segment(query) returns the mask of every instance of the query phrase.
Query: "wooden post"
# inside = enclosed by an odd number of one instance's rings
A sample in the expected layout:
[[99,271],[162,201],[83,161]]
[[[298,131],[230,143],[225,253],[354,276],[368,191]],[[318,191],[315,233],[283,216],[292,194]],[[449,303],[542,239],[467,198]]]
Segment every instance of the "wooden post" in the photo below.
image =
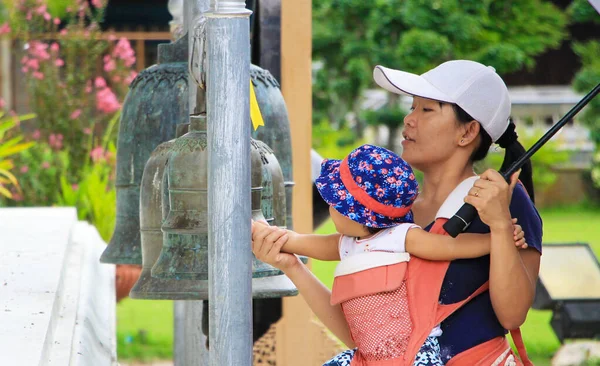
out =
[[141,38],[143,39],[136,40],[136,66],[137,72],[138,72],[142,71],[145,67],[145,39]]
[[13,77],[12,68],[12,52],[11,48],[12,44],[12,40],[8,37],[2,37],[0,40],[0,96],[5,100],[5,107],[7,110],[12,109],[13,105],[12,84]]
[[[295,183],[293,201],[293,211],[294,229],[301,233],[309,233],[313,231],[312,214],[312,189],[310,156],[312,144],[312,17],[311,0],[282,0],[281,13],[281,68],[282,92],[285,99],[291,126],[293,165],[293,174]],[[313,314],[301,296],[283,298],[283,310],[282,319],[276,324],[276,353],[277,365],[294,366],[319,365],[340,350],[340,346],[325,330],[321,323],[316,322]]]

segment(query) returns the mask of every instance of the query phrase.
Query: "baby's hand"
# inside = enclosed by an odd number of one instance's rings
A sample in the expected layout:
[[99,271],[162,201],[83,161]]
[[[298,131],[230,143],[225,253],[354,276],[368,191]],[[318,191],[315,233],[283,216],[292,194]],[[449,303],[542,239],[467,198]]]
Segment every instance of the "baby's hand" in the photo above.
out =
[[289,237],[287,230],[279,228],[276,226],[270,226],[266,221],[252,221],[252,237],[253,251],[260,251],[266,242],[266,246],[273,247],[276,245],[278,252],[284,244],[288,241]]
[[520,249],[526,249],[528,248],[528,244],[527,244],[525,239],[524,232],[521,226],[517,224],[517,217],[512,219],[514,230],[513,234],[515,242],[515,246],[519,248]]

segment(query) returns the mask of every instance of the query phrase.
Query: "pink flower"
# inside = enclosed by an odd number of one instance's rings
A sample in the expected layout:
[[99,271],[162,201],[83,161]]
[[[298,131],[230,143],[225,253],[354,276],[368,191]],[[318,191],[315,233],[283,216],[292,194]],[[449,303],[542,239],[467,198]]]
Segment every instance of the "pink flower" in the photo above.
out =
[[104,6],[103,2],[101,1],[103,0],[92,0],[92,5],[96,8],[100,8]]
[[27,165],[25,165],[20,168],[20,172],[23,173],[23,174],[28,172],[29,168]]
[[59,58],[60,59],[56,59],[55,61],[55,65],[58,67],[60,67],[64,66],[64,62],[63,60]]
[[120,83],[121,81],[121,77],[119,75],[115,75],[112,79],[112,81],[116,83]]
[[63,136],[60,134],[50,134],[49,139],[49,145],[53,148],[54,148],[58,150],[62,148],[62,146]]
[[1,35],[5,34],[10,33],[11,29],[8,23],[8,21],[0,26],[0,35]]
[[119,40],[112,53],[113,57],[118,58],[124,61],[125,65],[129,67],[133,65],[136,61],[135,53],[131,47],[130,43],[127,39],[122,37]]
[[118,39],[117,38],[114,34],[110,34],[108,37],[109,42],[110,41],[114,41]]
[[38,129],[37,129],[32,133],[32,137],[34,140],[38,140],[40,138],[41,134],[40,130]]
[[47,21],[50,21],[52,18],[50,14],[46,12],[46,13],[43,14],[43,18]]
[[105,79],[101,77],[96,77],[94,84],[96,88],[100,88],[99,89],[107,87]]
[[55,25],[59,25],[61,22],[62,21],[58,18],[54,18],[53,22]]
[[6,104],[4,99],[2,98],[0,98],[0,109],[4,109],[5,105]]
[[41,60],[46,60],[50,59],[50,54],[47,52],[48,46],[49,48],[48,44],[38,41],[31,41],[29,44],[29,54],[35,58],[37,58]]
[[23,73],[26,73],[30,70],[26,67],[22,67],[21,70]]
[[28,12],[26,16],[26,20],[30,20],[32,19],[32,15],[31,12]]
[[50,163],[46,161],[44,161],[41,166],[43,169],[47,169],[50,168]]
[[74,120],[75,119],[76,119],[81,115],[82,111],[81,109],[77,109],[75,110],[71,113],[70,118]]
[[53,52],[58,52],[60,48],[59,44],[55,42],[53,42],[50,47],[50,50]]
[[21,64],[25,65],[28,61],[30,59],[26,56],[23,56],[21,60]]
[[62,36],[63,36],[67,35],[68,31],[67,33],[67,29],[63,29],[58,33]]
[[34,72],[33,72],[32,76],[37,79],[39,80],[43,80],[45,76],[44,75],[42,72],[36,71]]
[[98,110],[107,114],[113,113],[119,109],[121,105],[117,99],[116,95],[114,94],[110,88],[105,88],[97,92],[96,97],[96,106]]
[[40,6],[40,7],[36,9],[36,13],[41,14],[43,14],[47,12],[47,6],[45,5],[44,5]]
[[33,70],[38,70],[39,68],[39,63],[38,59],[29,59],[26,64],[27,67]]
[[89,135],[91,134],[91,129],[89,128],[84,128],[83,131],[84,134]]
[[13,191],[12,196],[13,200],[16,201],[21,201],[23,200],[23,196],[21,194],[17,193],[14,193]]
[[72,190],[76,191],[78,189],[78,185],[76,184],[72,184],[71,186]]
[[92,159],[92,161],[96,163],[97,162],[103,159],[104,159],[105,152],[103,148],[99,146],[98,146],[91,151],[90,155]]
[[113,59],[109,59],[108,62],[105,58],[104,69],[104,71],[109,72],[111,72],[115,70],[116,68],[116,63]]

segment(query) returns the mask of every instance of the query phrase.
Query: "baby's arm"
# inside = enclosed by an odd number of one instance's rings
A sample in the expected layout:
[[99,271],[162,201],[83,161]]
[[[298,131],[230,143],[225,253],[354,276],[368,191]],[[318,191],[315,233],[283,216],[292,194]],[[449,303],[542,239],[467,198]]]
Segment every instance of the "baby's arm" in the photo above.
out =
[[273,242],[282,238],[285,242],[280,251],[305,256],[315,259],[327,261],[333,261],[340,260],[338,246],[340,234],[323,235],[311,234],[300,234],[290,230],[282,229],[267,224],[262,222],[252,222],[252,232],[253,240],[259,235],[263,237],[268,236],[272,236]]
[[[425,259],[432,260],[442,260],[449,261],[457,259],[475,258],[483,256],[490,253],[491,238],[490,234],[474,234],[468,233],[460,234],[457,238],[436,234],[430,233],[419,228],[413,228],[408,231],[406,238],[406,251],[412,255]],[[522,248],[527,248],[524,238],[524,233],[521,227],[514,222],[514,235],[515,245]]]

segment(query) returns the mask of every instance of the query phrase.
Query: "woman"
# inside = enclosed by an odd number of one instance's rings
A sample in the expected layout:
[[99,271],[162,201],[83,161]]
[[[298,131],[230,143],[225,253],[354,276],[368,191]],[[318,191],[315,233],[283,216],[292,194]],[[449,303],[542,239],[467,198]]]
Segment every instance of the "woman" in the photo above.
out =
[[[504,170],[525,151],[518,141],[513,124],[509,123],[510,101],[507,88],[494,69],[471,61],[457,60],[444,63],[420,76],[379,66],[375,68],[374,77],[378,85],[393,93],[413,95],[413,104],[410,113],[404,119],[402,158],[414,168],[423,172],[423,183],[418,197],[412,206],[415,224],[429,230],[442,206],[461,207],[455,195],[450,195],[461,183],[474,176],[473,164],[486,156],[493,141],[505,149]],[[467,228],[470,233],[492,233],[491,255],[474,259],[464,259],[451,262],[444,279],[439,299],[442,304],[451,304],[465,299],[489,280],[489,290],[471,300],[442,323],[442,334],[439,339],[443,361],[447,362],[460,353],[506,334],[506,329],[514,329],[522,324],[533,301],[541,254],[542,222],[533,204],[533,188],[529,162],[520,174],[523,186],[517,185],[510,200],[508,185],[499,173],[487,170],[473,185],[464,200],[476,207],[480,217]],[[354,346],[340,307],[329,305],[330,293],[295,256],[279,252],[278,245],[267,237],[263,243],[254,243],[256,258],[279,268],[288,275],[319,319],[350,348]],[[511,238],[506,232],[512,230],[511,216],[517,218],[525,233],[529,249],[517,250],[512,240],[494,240],[494,238]],[[335,361],[340,365],[344,364],[341,356]]]

